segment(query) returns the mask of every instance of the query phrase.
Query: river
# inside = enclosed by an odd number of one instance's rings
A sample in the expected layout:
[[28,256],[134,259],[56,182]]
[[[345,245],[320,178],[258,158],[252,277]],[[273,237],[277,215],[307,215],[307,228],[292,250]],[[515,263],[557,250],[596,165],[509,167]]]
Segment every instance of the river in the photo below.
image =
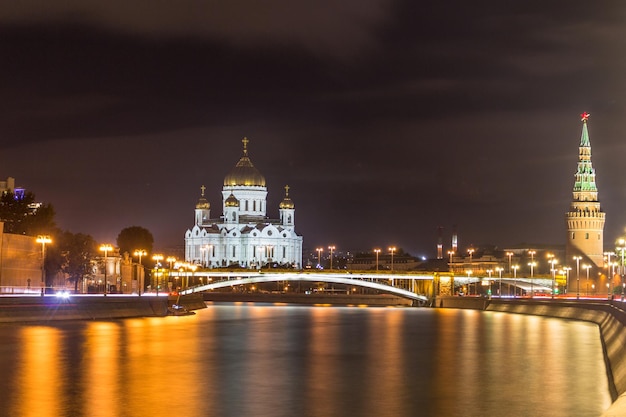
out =
[[22,325],[0,324],[0,415],[13,417],[180,416],[189,417],[359,417],[544,416],[554,417],[599,416],[611,403],[598,326],[589,323],[523,315],[455,309],[300,306],[234,303],[210,305],[193,316],[82,322],[78,321]]

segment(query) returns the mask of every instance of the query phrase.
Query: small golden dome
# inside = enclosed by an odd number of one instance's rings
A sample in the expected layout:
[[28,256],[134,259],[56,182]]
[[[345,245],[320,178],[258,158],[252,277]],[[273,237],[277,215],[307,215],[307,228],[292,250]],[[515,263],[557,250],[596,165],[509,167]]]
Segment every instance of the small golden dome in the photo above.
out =
[[231,193],[227,199],[225,201],[225,206],[228,207],[239,207],[239,200]]
[[224,186],[265,186],[265,177],[255,168],[247,154],[247,144],[249,141],[246,137],[242,141],[244,145],[243,155],[235,166],[224,179]]
[[203,197],[201,197],[196,205],[196,209],[210,209],[210,203]]
[[280,210],[281,209],[294,209],[295,207],[294,203],[288,195],[289,188],[288,184],[286,187],[285,185],[285,196],[279,205]]

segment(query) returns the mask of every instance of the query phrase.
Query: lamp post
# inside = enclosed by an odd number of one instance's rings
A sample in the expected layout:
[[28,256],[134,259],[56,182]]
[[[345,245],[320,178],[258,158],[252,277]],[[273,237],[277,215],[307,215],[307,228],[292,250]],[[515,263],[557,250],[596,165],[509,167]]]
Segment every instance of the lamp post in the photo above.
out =
[[333,245],[332,245],[328,247],[330,254],[330,260],[329,269],[332,270],[333,252],[335,250],[335,246]]
[[[491,269],[487,269],[486,272],[488,273],[489,283],[489,292],[491,292],[491,287],[492,283],[491,280],[491,276],[493,272],[493,270]],[[491,297],[491,294],[488,295]]]
[[468,295],[471,295],[471,289],[470,278],[473,272],[471,269],[467,269],[466,272],[468,276],[468,282],[467,287],[468,285]]
[[389,249],[391,256],[391,273],[393,273],[393,269],[394,265],[393,262],[394,254],[396,250],[396,247],[390,247]]
[[42,247],[42,251],[41,272],[42,270],[41,277],[41,296],[43,297],[45,293],[45,245],[52,242],[52,241],[49,235],[38,235],[36,239],[36,243],[41,243]]
[[160,261],[164,259],[163,255],[159,254],[155,254],[152,258],[155,262],[155,278],[156,294],[158,297],[159,289],[159,268],[161,265]]
[[566,277],[566,284],[564,292],[566,295],[568,291],[569,281],[569,273],[572,268],[567,266],[562,269],[565,271]]
[[471,248],[467,250],[467,251],[469,255],[469,264],[470,268],[472,268],[473,258],[473,253],[476,251],[472,248]]
[[572,258],[576,261],[577,279],[577,294],[576,296],[578,300],[580,296],[580,287],[579,283],[580,279],[580,261],[582,260],[582,256],[575,256]]
[[[173,265],[176,261],[176,257],[172,256],[168,256],[166,259],[166,260],[169,264],[168,277],[168,281],[171,280]],[[169,287],[169,284],[168,285]]]
[[108,244],[102,244],[99,249],[99,250],[104,252],[104,296],[108,295],[107,294],[107,288],[108,284],[107,280],[108,258],[108,252],[113,250],[113,249],[112,245]]
[[555,294],[555,284],[556,278],[555,280],[556,273],[555,264],[559,263],[558,262],[555,258],[554,260],[554,255],[551,255],[551,260],[548,262],[551,264],[552,282],[552,291],[551,298],[554,298]]
[[143,249],[136,249],[134,252],[134,256],[137,256],[139,260],[139,264],[140,268],[138,272],[137,287],[138,285],[138,295],[141,296],[141,290],[143,286],[144,266],[143,268],[142,261],[142,256],[143,256],[147,255],[147,251]]
[[511,265],[513,253],[511,252],[506,252],[506,256],[508,257],[509,270],[509,274],[511,274]]
[[376,258],[376,270],[378,273],[379,265],[379,254],[381,251],[381,249],[377,249],[379,248],[375,249],[374,250]]
[[588,296],[589,282],[589,270],[591,267],[591,265],[585,264],[583,264],[581,268],[586,269],[586,294],[584,295]]
[[531,287],[530,296],[532,299],[534,292],[534,283],[533,278],[534,272],[534,268],[536,265],[537,264],[533,261],[531,261],[528,265],[530,266],[531,276]]
[[503,268],[499,267],[496,267],[495,269],[499,274],[499,289],[498,293],[499,297],[502,297],[502,274]]
[[519,265],[513,265],[512,268],[514,272],[514,289],[513,287],[514,294],[514,298],[516,298],[517,292],[517,271],[519,267]]
[[317,250],[318,256],[318,267],[317,269],[321,268],[321,253],[323,252],[323,248],[319,247],[315,249]]

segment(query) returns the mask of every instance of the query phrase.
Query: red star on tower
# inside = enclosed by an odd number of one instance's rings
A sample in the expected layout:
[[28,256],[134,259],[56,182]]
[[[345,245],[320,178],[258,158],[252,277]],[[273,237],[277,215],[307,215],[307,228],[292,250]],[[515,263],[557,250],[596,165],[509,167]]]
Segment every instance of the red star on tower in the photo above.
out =
[[590,115],[589,113],[585,112],[584,111],[581,115],[581,121],[586,122],[588,119]]

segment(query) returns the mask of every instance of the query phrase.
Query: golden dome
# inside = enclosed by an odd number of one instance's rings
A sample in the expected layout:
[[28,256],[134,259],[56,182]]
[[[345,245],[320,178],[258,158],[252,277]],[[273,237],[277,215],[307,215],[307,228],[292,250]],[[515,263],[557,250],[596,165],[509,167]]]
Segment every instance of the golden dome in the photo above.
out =
[[239,207],[239,200],[231,193],[227,199],[225,201],[225,206],[228,207]]
[[280,210],[281,209],[294,209],[295,207],[294,203],[288,195],[288,191],[290,187],[288,185],[286,186],[285,187],[285,196],[279,205]]
[[246,137],[242,141],[244,145],[242,156],[234,168],[227,175],[224,180],[224,186],[265,186],[265,177],[255,168],[247,154],[247,144],[249,141]]
[[206,188],[203,184],[200,188],[201,188],[201,196],[198,201],[196,205],[196,209],[207,209],[207,211],[210,207],[210,203],[204,198],[204,193]]

